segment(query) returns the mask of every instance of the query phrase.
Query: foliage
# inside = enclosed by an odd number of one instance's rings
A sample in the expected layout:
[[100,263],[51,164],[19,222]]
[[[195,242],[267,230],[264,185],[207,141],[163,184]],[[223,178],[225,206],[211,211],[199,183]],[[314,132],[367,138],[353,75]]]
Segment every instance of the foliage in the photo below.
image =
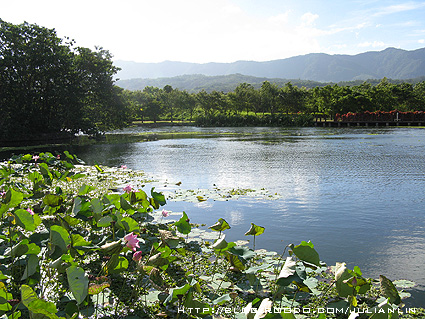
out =
[[[411,287],[413,283],[405,281],[392,282],[384,276],[380,276],[380,284],[363,276],[359,268],[348,269],[343,262],[330,269],[321,260],[312,243],[304,241],[297,245],[291,244],[285,247],[282,255],[272,252],[252,250],[235,242],[227,242],[222,232],[231,230],[231,226],[222,218],[208,228],[220,234],[198,231],[199,236],[189,236],[196,228],[184,211],[177,221],[162,222],[168,213],[154,211],[166,203],[165,196],[152,189],[149,196],[143,190],[128,186],[115,192],[110,191],[113,185],[101,186],[107,178],[109,168],[81,166],[81,160],[67,152],[57,157],[49,153],[16,156],[0,166],[0,317],[5,318],[74,318],[80,316],[87,318],[153,318],[157,317],[210,318],[224,308],[233,309],[226,317],[239,318],[311,318],[308,309],[334,309],[316,318],[344,317],[345,309],[362,313],[366,309],[374,309],[380,318],[391,318],[392,312],[402,310],[401,297],[405,295],[396,286]],[[246,235],[260,236],[265,229],[252,223]],[[216,238],[213,243],[205,238]],[[257,316],[250,310],[258,309]]]
[[50,29],[27,23],[16,25],[0,20],[0,102],[1,108],[0,125],[1,143],[13,140],[29,140],[37,138],[45,138],[68,137],[80,132],[94,134],[109,128],[122,127],[128,119],[127,106],[122,94],[122,89],[114,86],[112,78],[118,69],[112,65],[111,56],[108,51],[98,48],[94,52],[86,48],[74,47],[74,42],[58,38],[54,29]]
[[219,127],[224,126],[237,127],[244,126],[242,127],[253,126],[277,126],[275,127],[283,126],[288,127],[311,126],[314,122],[314,116],[307,114],[273,114],[275,115],[268,114],[262,115],[238,115],[226,116],[222,115],[208,116],[198,116],[195,121],[195,124],[199,126],[212,126]]
[[288,82],[281,86],[265,80],[259,88],[245,82],[239,83],[234,90],[226,93],[215,90],[209,92],[202,90],[196,93],[190,93],[172,88],[169,84],[162,89],[147,86],[143,91],[125,91],[126,97],[136,105],[133,119],[151,120],[168,119],[192,120],[194,114],[196,124],[202,126],[311,126],[315,116],[320,115],[334,119],[336,115],[351,112],[388,112],[397,108],[400,112],[413,111],[425,111],[424,81],[413,85],[405,82],[394,84],[385,78],[373,86],[368,81],[354,86],[325,85],[312,88],[300,87]]

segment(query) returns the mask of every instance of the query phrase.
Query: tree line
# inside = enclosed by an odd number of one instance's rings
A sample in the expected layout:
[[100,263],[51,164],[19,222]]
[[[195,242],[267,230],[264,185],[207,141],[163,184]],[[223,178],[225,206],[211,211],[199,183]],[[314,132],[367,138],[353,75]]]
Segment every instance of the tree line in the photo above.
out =
[[248,83],[241,83],[233,91],[226,93],[219,91],[191,93],[177,89],[173,89],[169,84],[162,89],[148,86],[144,90],[130,91],[126,90],[124,94],[132,106],[134,119],[157,121],[163,119],[172,121],[179,120],[191,120],[195,117],[209,118],[219,116],[223,118],[238,115],[253,115],[304,114],[314,114],[333,119],[338,114],[365,112],[384,111],[388,112],[396,109],[400,111],[425,111],[425,81],[416,84],[404,83],[392,84],[385,77],[376,85],[365,82],[355,86],[328,85],[321,87],[308,88],[294,86],[290,81],[282,87],[265,80],[259,89]]
[[[299,87],[289,82],[282,86],[265,80],[259,88],[247,83],[241,83],[231,92],[201,90],[195,94],[166,85],[162,88],[150,86],[135,91],[125,90],[117,86],[113,77],[119,69],[113,65],[111,53],[101,48],[91,49],[77,46],[74,40],[58,38],[55,30],[26,23],[16,25],[0,20],[0,146],[6,141],[59,136],[73,136],[80,133],[95,135],[108,130],[125,127],[135,121],[191,121],[197,119],[200,124],[266,125],[271,124],[286,125],[292,114],[319,115],[330,118],[350,112],[379,111],[425,111],[425,81],[414,84],[406,83],[391,83],[385,78],[375,85],[365,82],[355,86],[343,85],[328,85],[311,88]],[[309,123],[303,120],[292,124]],[[208,119],[219,119],[218,123]]]

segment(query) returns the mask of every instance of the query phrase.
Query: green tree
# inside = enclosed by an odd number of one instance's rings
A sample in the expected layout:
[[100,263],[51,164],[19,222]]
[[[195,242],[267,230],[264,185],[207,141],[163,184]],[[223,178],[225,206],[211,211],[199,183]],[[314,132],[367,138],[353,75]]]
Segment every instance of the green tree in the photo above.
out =
[[334,86],[328,85],[322,88],[316,87],[313,92],[314,106],[314,111],[316,111],[325,115],[329,115],[334,111],[335,99],[335,95],[334,90],[338,90],[338,86]]
[[175,100],[177,95],[172,86],[168,85],[165,85],[161,93],[161,98],[163,102],[165,114],[166,112],[169,117],[172,124],[174,120],[174,110],[176,101]]
[[210,100],[212,107],[213,110],[221,113],[227,115],[230,107],[230,104],[225,93],[213,90],[210,94]]
[[262,112],[261,97],[260,90],[253,90],[251,97],[251,105],[252,109],[256,115],[260,112]]
[[74,41],[66,42],[57,37],[55,30],[25,23],[16,25],[0,20],[0,132],[3,139],[26,139],[34,137],[40,138],[60,134],[74,134],[78,132],[95,133],[101,130],[123,126],[126,122],[129,115],[127,103],[122,94],[122,90],[114,86],[112,76],[118,70],[112,65],[111,56],[107,51],[100,49],[94,52],[84,48],[74,48]]
[[112,56],[108,51],[101,48],[96,48],[96,52],[86,48],[77,47],[74,57],[75,67],[77,74],[76,83],[80,86],[78,91],[81,92],[83,105],[83,120],[79,119],[81,127],[85,132],[91,132],[104,131],[108,129],[121,128],[127,123],[130,118],[130,106],[124,98],[123,90],[115,86],[112,77],[118,70],[112,63]]
[[204,89],[196,94],[196,99],[200,108],[203,110],[204,114],[206,117],[210,117],[213,113],[214,110],[211,96],[212,95],[208,94]]
[[304,91],[295,86],[294,87],[290,81],[280,90],[279,97],[281,110],[287,113],[285,114],[291,113],[295,113],[301,111],[305,106],[305,99],[304,101],[305,96]]
[[277,85],[273,84],[268,81],[264,81],[260,89],[261,100],[263,111],[264,112],[270,112],[272,115],[276,112],[278,104],[279,89]]
[[143,123],[145,115],[142,103],[143,101],[143,92],[139,90],[135,91],[126,90],[122,93],[129,104],[131,114],[131,118],[133,121],[136,120],[141,120]]
[[56,37],[56,31],[25,23],[20,25],[14,25],[0,20],[0,98],[1,108],[0,125],[1,135],[6,138],[30,136],[59,132],[65,128],[73,132],[79,131],[75,118],[81,116],[81,104],[79,100],[81,93],[73,94],[77,89],[74,79],[76,75],[73,68],[73,55],[68,46],[61,44],[61,40]]
[[397,104],[395,96],[392,93],[393,87],[394,85],[389,82],[387,78],[383,78],[378,85],[374,86],[371,94],[372,98],[372,104],[375,106],[375,110],[388,111],[395,109]]
[[191,122],[193,119],[193,114],[195,110],[196,106],[196,98],[194,94],[191,94],[186,91],[182,91],[179,93],[178,100],[178,104],[182,114],[183,117],[183,115],[188,113],[189,119]]
[[371,111],[375,109],[375,108],[372,103],[372,86],[371,84],[367,82],[363,82],[363,83],[357,86],[352,87],[356,99],[356,103],[358,107],[355,112],[360,112]]
[[414,86],[413,93],[414,101],[411,103],[413,103],[413,107],[417,110],[425,111],[425,81],[423,81],[418,83]]
[[140,96],[140,101],[143,110],[143,114],[148,118],[156,123],[159,119],[163,112],[163,103],[161,99],[161,93],[160,89],[153,87],[145,87],[143,91]]
[[395,105],[390,109],[396,109],[402,111],[409,111],[414,104],[414,100],[415,98],[414,96],[413,85],[409,83],[399,83],[401,84],[394,85],[392,88],[391,92],[394,99]]
[[245,110],[247,114],[252,110],[253,110],[254,94],[255,89],[254,88],[251,84],[245,83],[241,83],[236,87],[234,91],[235,93],[235,110],[241,112]]
[[355,96],[353,94],[352,88],[348,86],[343,86],[341,87],[334,88],[334,96],[333,100],[334,102],[332,106],[330,115],[332,119],[338,113],[342,114],[350,112],[356,112],[357,108]]

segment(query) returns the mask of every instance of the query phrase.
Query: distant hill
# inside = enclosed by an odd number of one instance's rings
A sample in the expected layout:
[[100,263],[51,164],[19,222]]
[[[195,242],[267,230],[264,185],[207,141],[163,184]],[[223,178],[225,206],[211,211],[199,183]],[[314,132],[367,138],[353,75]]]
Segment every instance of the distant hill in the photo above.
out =
[[152,79],[200,74],[207,76],[217,76],[238,74],[262,78],[289,79],[295,79],[322,82],[336,82],[386,78],[397,79],[417,78],[425,75],[425,48],[409,51],[393,48],[388,48],[382,51],[367,52],[355,55],[332,55],[320,53],[315,53],[278,60],[264,62],[246,61],[239,61],[231,63],[207,63],[203,64],[167,61],[159,63],[140,63],[125,61],[115,61],[113,64],[123,69],[117,73],[117,78],[124,80],[139,78]]
[[[208,92],[217,91],[229,92],[234,90],[239,84],[244,82],[252,84],[255,88],[259,89],[264,81],[275,83],[279,86],[283,86],[290,80],[282,79],[273,79],[262,77],[246,76],[241,74],[237,74],[216,76],[209,76],[197,74],[198,75],[185,75],[173,77],[153,79],[140,79],[118,80],[117,85],[125,89],[132,90],[142,90],[147,86],[162,88],[167,85],[170,85],[174,88],[191,92],[197,92],[204,90]],[[308,87],[323,86],[327,84],[313,81],[291,80],[292,84],[299,87],[303,86]]]
[[[312,88],[317,86],[322,87],[329,84],[336,84],[331,82],[318,82],[314,81],[291,79],[293,80],[273,78],[247,76],[239,74],[233,74],[231,75],[212,76],[198,75],[186,75],[166,78],[150,79],[140,79],[118,80],[117,85],[125,89],[132,90],[142,90],[147,86],[162,88],[167,85],[171,85],[175,89],[185,90],[191,93],[195,93],[204,90],[208,92],[217,91],[222,91],[226,93],[234,90],[239,84],[244,82],[252,84],[256,89],[260,88],[264,81],[268,81],[277,84],[280,88],[290,81],[294,86],[301,87]],[[389,79],[389,82],[396,84],[403,82],[415,84],[425,80],[425,76],[413,79],[397,80]],[[357,81],[338,82],[338,85],[345,86],[359,85],[365,81],[361,80],[355,80]],[[367,81],[374,85],[379,83],[381,79],[372,79]]]

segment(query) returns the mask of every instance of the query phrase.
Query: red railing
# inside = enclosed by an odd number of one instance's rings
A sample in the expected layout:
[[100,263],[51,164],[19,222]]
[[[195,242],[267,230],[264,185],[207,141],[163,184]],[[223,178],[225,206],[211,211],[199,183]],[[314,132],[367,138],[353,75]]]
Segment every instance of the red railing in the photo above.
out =
[[392,111],[388,112],[379,111],[371,112],[368,111],[360,113],[354,113],[350,112],[345,114],[336,114],[335,121],[348,122],[425,122],[425,114],[423,111],[405,112],[401,112],[397,110]]

